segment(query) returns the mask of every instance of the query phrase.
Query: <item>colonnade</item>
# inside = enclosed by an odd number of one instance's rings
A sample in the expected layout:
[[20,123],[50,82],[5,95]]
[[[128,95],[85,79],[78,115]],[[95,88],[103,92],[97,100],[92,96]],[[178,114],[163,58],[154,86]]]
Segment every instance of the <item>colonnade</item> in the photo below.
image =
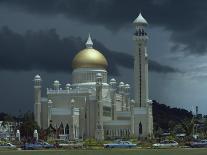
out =
[[120,129],[122,128],[117,128],[115,129],[105,129],[104,132],[105,136],[108,137],[130,137],[131,131],[131,129],[126,128]]

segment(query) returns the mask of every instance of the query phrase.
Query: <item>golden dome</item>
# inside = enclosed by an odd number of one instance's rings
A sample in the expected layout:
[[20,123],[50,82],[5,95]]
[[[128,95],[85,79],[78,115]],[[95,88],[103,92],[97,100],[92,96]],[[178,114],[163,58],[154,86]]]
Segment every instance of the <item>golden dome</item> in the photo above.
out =
[[74,57],[74,58],[72,62],[72,65],[73,69],[80,68],[101,68],[106,69],[108,65],[107,61],[103,54],[96,50],[92,48],[86,48],[82,50]]

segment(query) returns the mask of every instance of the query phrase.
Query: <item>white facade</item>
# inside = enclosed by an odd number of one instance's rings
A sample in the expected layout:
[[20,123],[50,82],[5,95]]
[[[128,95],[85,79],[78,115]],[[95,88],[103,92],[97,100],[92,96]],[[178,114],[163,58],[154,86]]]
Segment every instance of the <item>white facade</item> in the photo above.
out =
[[35,104],[34,111],[35,119],[40,127],[45,129],[52,126],[58,134],[60,138],[62,137],[70,139],[75,139],[80,137],[87,138],[96,138],[97,140],[101,140],[109,138],[128,138],[132,136],[141,137],[147,137],[152,135],[153,126],[152,111],[150,100],[148,100],[148,66],[146,44],[148,38],[145,32],[143,32],[146,24],[144,18],[139,15],[137,19],[134,22],[136,26],[136,32],[133,37],[135,42],[134,76],[135,80],[135,101],[131,100],[129,92],[130,86],[121,82],[118,85],[116,79],[111,79],[108,83],[106,66],[108,65],[104,56],[99,52],[93,48],[93,44],[90,35],[86,43],[86,48],[77,54],[73,61],[72,84],[66,84],[62,89],[60,82],[56,80],[53,84],[53,88],[47,88],[47,98],[41,98],[41,78],[38,74],[34,79],[35,85],[34,84],[35,94]]

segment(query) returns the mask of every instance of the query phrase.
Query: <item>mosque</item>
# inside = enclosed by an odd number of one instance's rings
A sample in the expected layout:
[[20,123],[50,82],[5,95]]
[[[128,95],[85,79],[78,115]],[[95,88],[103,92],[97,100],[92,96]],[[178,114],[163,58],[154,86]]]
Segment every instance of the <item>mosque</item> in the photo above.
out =
[[58,131],[58,137],[67,139],[90,138],[94,138],[98,140],[135,137],[140,138],[150,138],[153,134],[152,102],[148,98],[148,61],[147,46],[148,36],[145,29],[148,24],[147,22],[140,13],[133,23],[136,29],[133,35],[133,40],[135,45],[134,58],[134,100],[130,98],[130,85],[117,81],[113,78],[108,81],[107,74],[108,74],[107,69],[108,64],[107,60],[103,54],[97,50],[93,48],[93,43],[90,36],[88,38],[85,49],[84,49],[77,53],[72,62],[73,71],[72,72],[72,80],[71,84],[66,84],[64,88],[61,88],[58,80],[54,81],[53,88],[47,89],[46,97],[41,96],[41,78],[38,74],[34,78],[34,90],[35,94],[34,113],[35,120],[41,128],[46,129],[51,126]]

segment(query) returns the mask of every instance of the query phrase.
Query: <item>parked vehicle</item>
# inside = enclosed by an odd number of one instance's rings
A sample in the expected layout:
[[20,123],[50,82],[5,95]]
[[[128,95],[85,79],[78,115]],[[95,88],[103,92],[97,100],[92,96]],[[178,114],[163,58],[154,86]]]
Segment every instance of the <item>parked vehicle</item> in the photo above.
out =
[[42,142],[41,144],[43,147],[44,148],[53,148],[56,147],[52,144],[50,144],[46,142]]
[[31,150],[42,149],[43,147],[44,146],[40,143],[33,143],[35,144],[31,143],[26,143],[20,147],[25,150]]
[[199,140],[201,141],[191,142],[190,145],[191,147],[196,148],[207,147],[207,140]]
[[130,148],[138,146],[135,144],[130,143],[132,142],[126,141],[118,141],[118,142],[106,144],[104,144],[104,148]]
[[37,142],[35,143],[27,143],[21,146],[23,147],[20,148],[27,150],[41,149],[46,148],[54,148],[54,145],[52,144],[50,144],[46,142]]
[[0,149],[4,149],[2,148],[9,149],[15,149],[16,147],[16,146],[10,143],[0,143]]
[[170,140],[163,140],[165,141],[161,141],[160,143],[153,144],[152,147],[155,148],[165,148],[178,147],[178,143],[176,141]]

